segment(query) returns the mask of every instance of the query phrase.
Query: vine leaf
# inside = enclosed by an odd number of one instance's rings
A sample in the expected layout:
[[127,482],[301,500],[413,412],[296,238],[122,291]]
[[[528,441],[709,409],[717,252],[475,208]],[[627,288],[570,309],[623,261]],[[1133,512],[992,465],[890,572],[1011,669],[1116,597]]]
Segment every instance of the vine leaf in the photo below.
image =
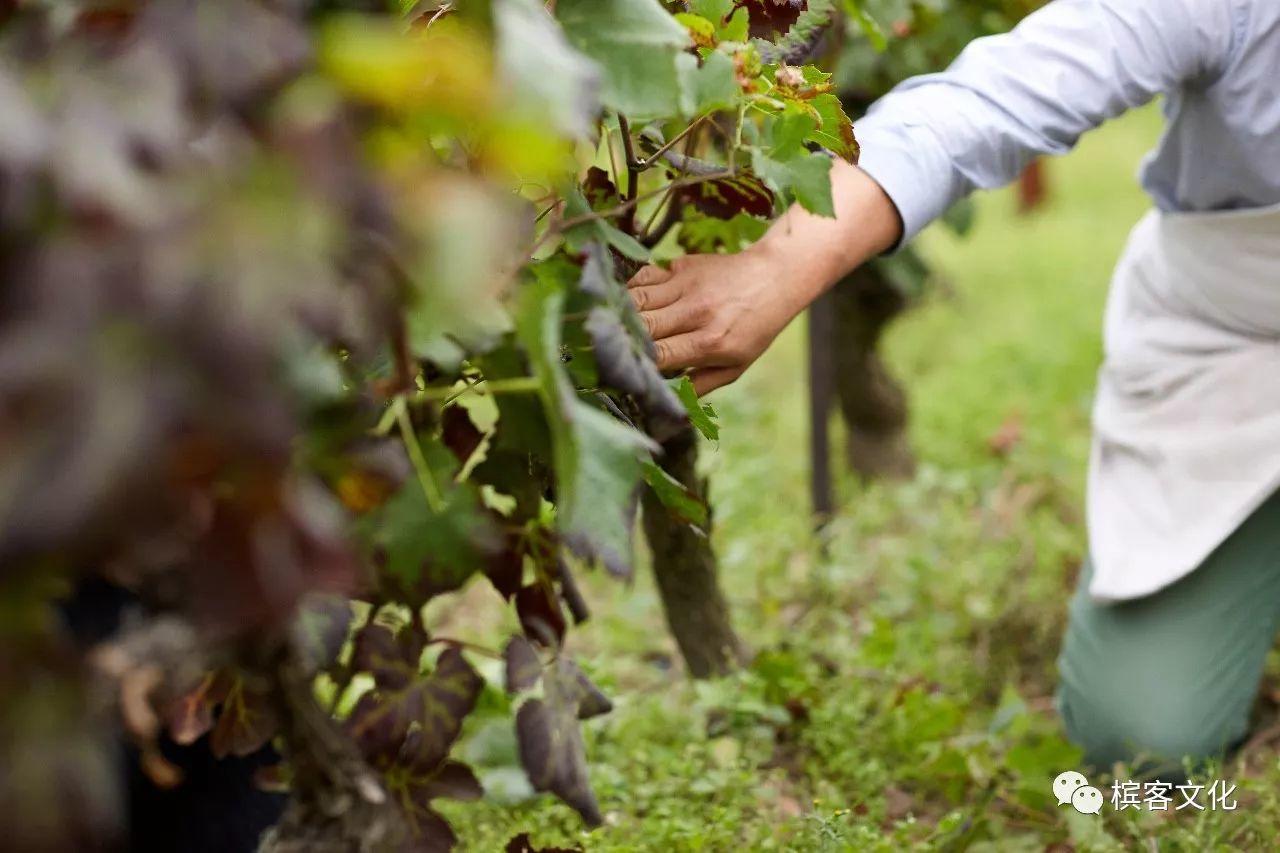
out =
[[854,127],[837,96],[830,93],[824,93],[816,96],[807,102],[816,111],[820,119],[821,124],[810,133],[809,139],[827,149],[851,164],[857,164],[860,152],[860,148],[855,136]]
[[644,467],[644,479],[664,506],[680,519],[698,527],[705,527],[708,519],[708,508],[700,498],[688,490],[684,484],[674,478],[655,463],[649,462]]
[[467,409],[460,405],[452,405],[445,408],[441,416],[441,440],[457,459],[459,463],[465,465],[483,441],[484,435],[475,425]]
[[563,32],[541,3],[534,0],[498,0],[493,7],[494,28],[497,36],[496,51],[499,77],[513,94],[512,101],[530,116],[548,118],[559,131],[573,138],[584,138],[590,135],[599,107],[600,70],[596,63],[572,47]]
[[818,215],[834,218],[835,214],[829,177],[832,161],[828,156],[811,153],[803,143],[817,128],[817,119],[807,111],[789,108],[766,123],[767,148],[752,148],[752,170],[775,191],[788,198],[793,198],[809,211]]
[[413,212],[423,248],[415,265],[403,270],[409,298],[406,314],[409,343],[415,354],[451,371],[459,365],[465,353],[486,351],[498,343],[502,334],[511,330],[511,321],[502,305],[504,274],[509,257],[480,246],[519,246],[522,219],[508,198],[477,187],[476,183],[437,178],[421,188],[421,205]]
[[786,34],[799,18],[800,14],[808,8],[808,0],[738,0],[738,5],[747,9],[750,21],[750,35],[754,38],[773,40]]
[[517,334],[529,357],[552,434],[555,479],[558,500],[557,523],[563,542],[587,559],[598,559],[611,573],[629,576],[632,564],[632,531],[642,460],[657,448],[649,439],[579,399],[560,362],[560,331],[565,297],[577,268],[561,260],[538,265],[524,289]]
[[357,671],[370,673],[379,688],[387,690],[404,690],[419,676],[420,670],[419,664],[427,637],[415,626],[408,626],[397,632],[385,624],[373,623],[365,626],[357,633],[353,641],[351,665]]
[[521,636],[513,636],[508,642],[503,651],[504,667],[504,686],[509,695],[531,690],[542,674],[542,665],[535,649],[527,639]]
[[603,73],[602,98],[607,107],[636,119],[664,116],[679,111],[679,83],[675,57],[691,44],[688,32],[655,0],[558,0],[555,12],[570,43],[599,63]]
[[184,691],[170,702],[164,712],[165,724],[170,737],[179,745],[191,745],[213,728],[215,707],[225,698],[230,686],[230,679],[223,677],[221,673],[207,673],[194,688]]
[[633,396],[648,419],[649,431],[661,442],[687,425],[687,418],[681,403],[664,380],[653,359],[653,344],[622,284],[618,282],[610,255],[600,244],[592,244],[588,249],[579,284],[580,290],[598,301],[589,312],[584,326],[592,344],[599,381],[602,385]]
[[718,219],[731,219],[742,213],[759,217],[769,217],[773,215],[775,203],[772,191],[754,174],[746,173],[734,177],[700,182],[683,188],[680,192],[681,203],[692,206],[699,212]]
[[384,769],[397,765],[422,773],[443,763],[460,731],[462,722],[474,707],[484,682],[456,648],[451,647],[442,652],[431,674],[424,678],[417,675],[416,660],[409,664],[414,649],[421,650],[425,637],[403,628],[395,646],[387,647],[383,638],[376,641],[374,667],[375,688],[361,696],[346,723],[346,730],[373,766]]
[[597,801],[590,787],[579,720],[607,711],[611,706],[574,663],[562,655],[543,674],[543,698],[528,699],[516,713],[516,731],[520,760],[535,790],[551,792],[575,809],[590,826],[598,826],[602,821]]
[[536,582],[520,588],[515,597],[516,611],[524,631],[549,646],[558,646],[563,638],[566,627],[566,623],[559,599],[547,585]]
[[251,682],[241,673],[235,673],[231,678],[226,697],[223,701],[216,723],[210,735],[210,750],[217,759],[231,755],[241,757],[248,756],[265,746],[278,730],[279,720],[268,687]]
[[688,117],[699,115],[715,110],[732,110],[741,102],[743,95],[742,89],[738,82],[734,59],[722,52],[711,49],[701,61],[692,54],[682,53],[676,58],[681,79],[681,112]]
[[[565,233],[565,242],[571,253],[582,254],[593,241],[601,241],[611,246],[624,256],[637,261],[648,261],[650,252],[638,240],[601,218],[594,218],[568,229]],[[575,186],[563,190],[565,218],[573,218],[586,216],[595,212],[585,196]],[[596,192],[601,186],[588,186],[589,191]]]
[[[409,477],[383,506],[362,520],[372,541],[385,557],[385,573],[391,581],[401,584],[404,591],[426,598],[460,588],[488,558],[500,550],[501,540],[490,518],[485,512],[477,489],[470,483],[454,484],[452,479],[457,467],[454,457],[442,444],[419,437],[428,470],[421,475]],[[442,505],[432,506],[426,491],[430,488],[439,492]],[[431,483],[423,483],[420,476],[429,476]]]
[[712,406],[701,401],[689,377],[684,376],[673,382],[674,391],[684,406],[692,424],[704,438],[713,441],[719,441],[719,425],[715,410]]

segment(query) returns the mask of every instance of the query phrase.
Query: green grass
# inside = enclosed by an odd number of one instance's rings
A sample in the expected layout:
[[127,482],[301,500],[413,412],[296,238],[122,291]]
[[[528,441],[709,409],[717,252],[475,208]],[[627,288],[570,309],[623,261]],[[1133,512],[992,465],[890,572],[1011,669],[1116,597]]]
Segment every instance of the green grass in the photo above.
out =
[[[1260,750],[1217,771],[1240,786],[1236,812],[1114,813],[1089,818],[1055,806],[1048,787],[1055,773],[1080,766],[1053,713],[1054,665],[1065,609],[1085,545],[1081,511],[1091,389],[1100,357],[1101,314],[1110,270],[1128,230],[1147,205],[1134,180],[1138,158],[1156,139],[1159,117],[1150,108],[1093,134],[1069,157],[1049,163],[1051,199],[1046,211],[1018,219],[1008,190],[980,197],[977,229],[962,241],[937,228],[923,236],[924,249],[948,279],[889,334],[886,354],[910,391],[919,475],[912,483],[865,488],[846,478],[825,554],[815,544],[808,514],[803,332],[796,327],[736,386],[711,398],[722,414],[723,443],[707,450],[723,575],[740,633],[760,655],[749,670],[733,678],[695,685],[682,677],[648,577],[628,587],[592,577],[587,585],[597,616],[570,640],[585,667],[616,698],[616,711],[586,725],[593,780],[608,821],[589,833],[566,806],[531,796],[515,772],[509,722],[497,715],[472,727],[465,754],[484,767],[492,802],[450,808],[468,849],[497,850],[518,831],[531,831],[535,843],[578,845],[593,851],[1024,849],[1268,849],[1280,834],[1279,768],[1274,751]],[[1004,455],[993,452],[989,437],[1016,424],[1021,438]]]

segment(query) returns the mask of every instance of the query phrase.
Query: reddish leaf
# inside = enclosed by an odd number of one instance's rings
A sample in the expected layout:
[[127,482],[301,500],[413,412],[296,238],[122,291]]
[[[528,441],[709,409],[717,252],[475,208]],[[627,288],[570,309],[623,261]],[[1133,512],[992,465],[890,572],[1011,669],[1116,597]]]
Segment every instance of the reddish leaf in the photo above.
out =
[[397,632],[382,624],[373,623],[364,627],[356,634],[353,645],[352,666],[355,670],[367,672],[373,676],[379,688],[387,690],[400,690],[405,688],[420,675],[419,663],[427,638],[416,625],[410,625]]
[[520,760],[535,790],[551,792],[575,809],[590,826],[600,825],[602,818],[588,779],[585,750],[579,725],[579,717],[596,707],[596,698],[588,695],[583,683],[591,684],[567,657],[561,656],[543,677],[544,698],[527,700],[517,711],[516,730]]
[[559,600],[544,584],[537,582],[521,587],[515,598],[517,614],[525,633],[550,646],[558,645],[563,637],[566,624]]
[[225,697],[230,685],[229,679],[220,678],[209,672],[198,685],[170,702],[164,713],[166,728],[171,738],[180,745],[192,744],[212,729],[214,720],[214,708]]
[[266,689],[249,684],[243,675],[237,675],[218,715],[217,721],[210,737],[210,750],[216,757],[221,758],[231,755],[242,757],[256,752],[268,743],[278,730],[279,720],[270,696]]
[[740,213],[769,218],[773,216],[774,194],[757,176],[748,173],[737,177],[702,182],[688,186],[681,191],[680,202],[692,206],[705,215],[720,219],[731,219]]
[[615,184],[606,171],[593,165],[588,170],[586,177],[582,185],[582,192],[594,210],[607,209],[618,205],[621,201],[621,196]]
[[457,845],[457,837],[444,817],[430,807],[418,807],[414,805],[409,811],[411,825],[416,843],[409,848],[416,853],[447,853]]
[[[347,721],[346,729],[368,760],[380,766],[399,764],[412,767],[421,772],[434,768],[444,760],[458,735],[463,721],[474,707],[484,682],[455,647],[443,651],[431,675],[411,681],[399,689],[379,687],[363,695]],[[410,729],[415,724],[420,726],[410,738]]]
[[486,562],[484,572],[497,591],[507,599],[514,598],[522,585],[524,556],[521,537],[516,534],[510,534],[506,538],[504,547]]
[[751,37],[769,40],[786,34],[799,18],[800,14],[808,8],[808,0],[737,0],[736,6],[747,8],[749,17]]
[[531,689],[542,675],[542,664],[533,646],[524,637],[516,636],[510,639],[504,649],[503,656],[505,663],[505,688],[508,693],[513,694]]
[[465,465],[482,442],[485,435],[474,424],[467,410],[461,406],[453,405],[445,408],[442,417],[442,441],[457,458],[459,462]]
[[574,683],[574,694],[578,703],[577,716],[581,721],[610,712],[613,708],[611,701],[586,675],[576,663],[570,660],[562,659],[560,665],[564,671],[565,677],[572,676]]
[[413,777],[408,784],[407,793],[414,803],[426,808],[432,799],[444,798],[465,801],[473,801],[481,799],[484,794],[484,789],[471,769],[464,764],[454,761],[445,761],[434,773],[421,777]]

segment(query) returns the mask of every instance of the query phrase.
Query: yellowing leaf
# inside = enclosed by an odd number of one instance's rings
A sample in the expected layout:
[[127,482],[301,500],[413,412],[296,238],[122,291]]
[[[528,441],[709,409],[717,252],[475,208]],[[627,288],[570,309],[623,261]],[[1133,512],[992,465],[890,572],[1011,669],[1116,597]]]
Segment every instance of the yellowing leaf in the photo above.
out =
[[493,75],[490,49],[482,37],[466,25],[446,19],[429,28],[403,32],[387,21],[351,16],[335,20],[324,29],[320,45],[320,64],[324,71],[348,94],[391,110],[436,109],[449,118],[473,121],[491,106],[493,99]]

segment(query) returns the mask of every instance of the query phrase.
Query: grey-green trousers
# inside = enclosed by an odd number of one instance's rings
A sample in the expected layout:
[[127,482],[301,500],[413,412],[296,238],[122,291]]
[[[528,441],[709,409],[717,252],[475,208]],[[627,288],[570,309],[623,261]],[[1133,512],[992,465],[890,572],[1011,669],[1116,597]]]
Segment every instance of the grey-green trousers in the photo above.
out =
[[1061,682],[1058,701],[1069,738],[1084,749],[1088,763],[1104,768],[1119,760],[1155,768],[1180,764],[1185,757],[1201,760],[1221,756],[1244,739],[1266,656],[1280,627],[1280,496],[1278,492],[1259,508],[1196,571],[1167,588],[1142,599],[1115,604],[1096,604],[1085,594],[1091,570],[1086,566],[1070,608],[1068,626],[1059,663]]

